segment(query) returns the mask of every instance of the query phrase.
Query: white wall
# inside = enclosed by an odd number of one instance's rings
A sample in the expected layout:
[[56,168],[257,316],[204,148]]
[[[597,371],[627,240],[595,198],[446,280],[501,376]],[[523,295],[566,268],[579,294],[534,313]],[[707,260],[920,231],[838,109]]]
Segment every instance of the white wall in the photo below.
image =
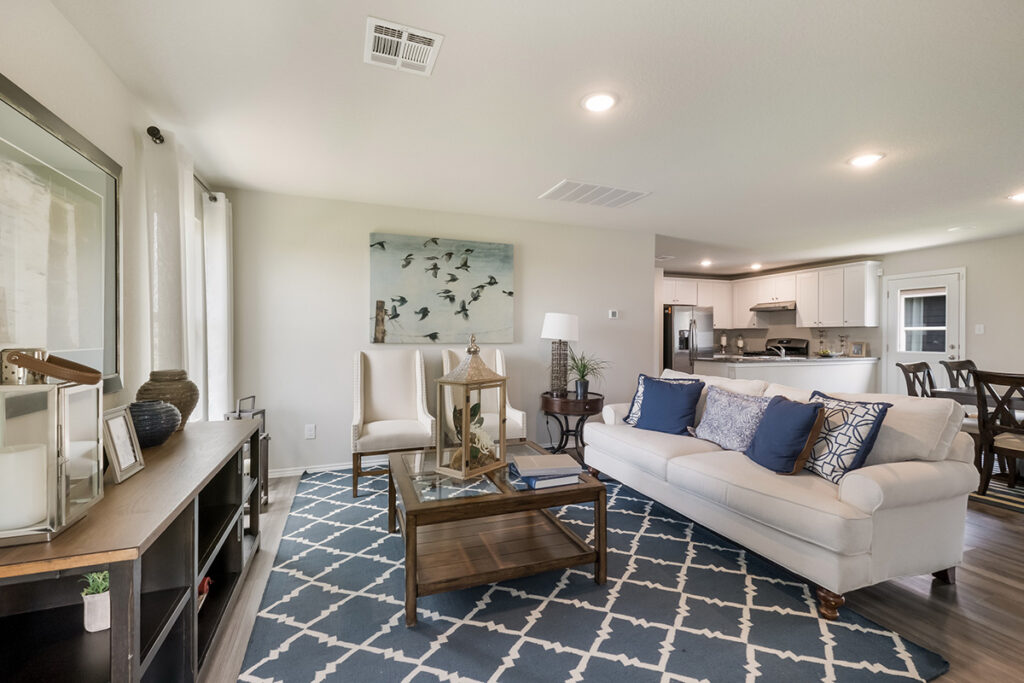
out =
[[[574,312],[580,316],[581,341],[573,346],[613,362],[604,382],[590,388],[607,394],[609,402],[631,398],[637,372],[654,370],[653,235],[304,198],[241,190],[228,193],[234,210],[235,274],[236,388],[238,395],[256,394],[259,405],[267,407],[273,470],[349,462],[352,407],[352,361],[355,351],[371,345],[368,233],[376,231],[513,243],[515,264],[515,343],[503,346],[512,370],[508,389],[513,406],[529,412],[529,436],[545,444],[549,439],[538,410],[540,393],[549,388],[550,342],[539,339],[545,311]],[[424,346],[429,394],[433,397],[434,379],[440,375],[440,347]],[[317,440],[303,439],[303,424],[317,423]],[[618,309],[618,320],[608,320],[607,310]]]
[[126,391],[107,397],[107,406],[129,402],[137,387],[147,378],[149,367],[149,345],[148,268],[142,186],[137,160],[138,135],[147,125],[148,116],[137,100],[60,13],[47,0],[4,0],[0,16],[0,72],[93,143],[122,166],[122,270],[121,284],[123,295],[122,324],[123,345],[122,364]]

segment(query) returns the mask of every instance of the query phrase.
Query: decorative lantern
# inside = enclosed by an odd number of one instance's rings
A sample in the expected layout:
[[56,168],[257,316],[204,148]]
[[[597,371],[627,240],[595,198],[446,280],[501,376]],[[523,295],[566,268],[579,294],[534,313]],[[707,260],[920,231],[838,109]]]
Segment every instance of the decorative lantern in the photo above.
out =
[[48,541],[85,515],[86,511],[103,497],[102,400],[102,382],[90,385],[70,383],[52,384],[0,385],[0,546]]
[[[459,479],[467,479],[506,466],[505,408],[507,379],[488,368],[479,356],[479,348],[472,335],[466,356],[458,366],[438,380],[438,413],[445,428],[437,429],[436,452],[437,472]],[[484,428],[484,394],[494,390],[497,394],[497,440]],[[451,443],[445,448],[446,435]]]

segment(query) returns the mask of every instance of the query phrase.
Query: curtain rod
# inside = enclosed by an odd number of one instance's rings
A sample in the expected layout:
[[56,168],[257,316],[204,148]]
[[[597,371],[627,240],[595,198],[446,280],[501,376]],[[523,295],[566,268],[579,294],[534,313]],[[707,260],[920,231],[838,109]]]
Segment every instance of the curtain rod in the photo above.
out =
[[[165,140],[159,128],[155,126],[149,126],[146,131],[156,145],[163,144]],[[218,200],[216,196],[205,182],[195,173],[193,173],[194,180],[207,192],[209,200],[212,202],[217,202]]]
[[212,202],[216,202],[219,200],[214,193],[198,175],[194,173],[193,177],[196,182],[207,192],[209,200]]

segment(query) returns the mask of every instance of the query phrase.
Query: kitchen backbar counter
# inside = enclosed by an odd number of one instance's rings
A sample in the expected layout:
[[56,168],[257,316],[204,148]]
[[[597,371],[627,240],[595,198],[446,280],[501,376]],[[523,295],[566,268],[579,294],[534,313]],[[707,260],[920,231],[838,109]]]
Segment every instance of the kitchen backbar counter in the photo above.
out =
[[699,374],[726,377],[736,379],[755,379],[825,392],[870,393],[876,391],[878,358],[837,357],[833,358],[780,358],[764,359],[721,356],[716,358],[699,358],[695,361],[694,372]]

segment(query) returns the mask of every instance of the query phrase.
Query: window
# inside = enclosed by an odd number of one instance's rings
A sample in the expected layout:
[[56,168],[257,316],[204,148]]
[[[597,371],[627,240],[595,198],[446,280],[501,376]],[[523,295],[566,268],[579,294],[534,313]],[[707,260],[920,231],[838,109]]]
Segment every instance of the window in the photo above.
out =
[[947,309],[946,302],[947,293],[945,286],[936,288],[901,290],[900,295],[900,352],[943,352],[946,346],[946,313]]

